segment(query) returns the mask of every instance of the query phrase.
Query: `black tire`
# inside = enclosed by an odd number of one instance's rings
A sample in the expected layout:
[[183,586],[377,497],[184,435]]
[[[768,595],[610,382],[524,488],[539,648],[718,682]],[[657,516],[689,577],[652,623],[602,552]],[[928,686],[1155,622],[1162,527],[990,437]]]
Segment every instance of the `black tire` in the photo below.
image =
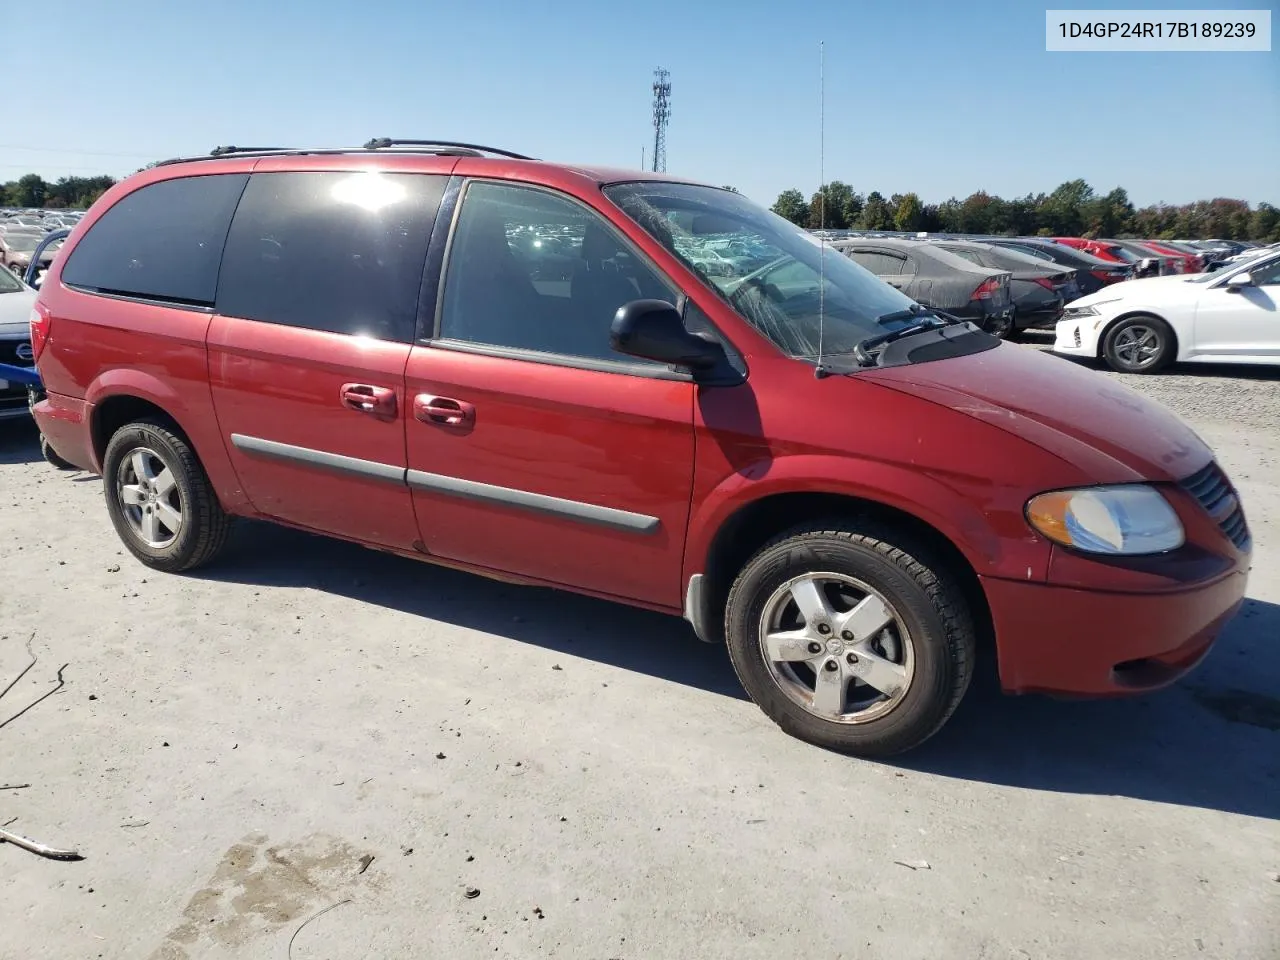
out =
[[1016,332],[1016,318],[1012,310],[1008,315],[1001,317],[995,316],[988,318],[984,327],[985,331],[997,338],[1003,340],[1009,340],[1013,338]]
[[[104,490],[109,514],[118,534],[131,553],[147,566],[166,572],[178,572],[193,569],[211,561],[224,547],[232,520],[221,508],[208,477],[190,445],[170,424],[159,420],[141,420],[126,425],[117,430],[108,443],[103,462]],[[121,490],[131,466],[121,467],[137,450],[144,450],[171,473],[181,518],[179,528],[167,543],[156,545],[149,543],[127,514]]]
[[1112,326],[1105,334],[1103,342],[1103,356],[1107,364],[1117,372],[1144,374],[1159,372],[1169,366],[1176,356],[1176,338],[1168,323],[1153,315],[1139,314],[1125,318]]
[[41,435],[39,441],[41,454],[46,461],[57,469],[63,471],[76,470],[78,468],[58,455],[43,435]]
[[[731,588],[726,607],[726,643],[736,673],[752,700],[786,732],[809,743],[844,753],[869,757],[882,757],[906,751],[924,742],[942,727],[960,703],[971,679],[975,655],[975,635],[970,612],[945,564],[925,545],[896,529],[871,521],[839,521],[797,528],[766,544],[744,567]],[[796,578],[814,572],[851,577],[878,592],[910,636],[902,646],[912,649],[913,667],[905,688],[885,713],[858,723],[824,719],[796,701],[776,676],[761,642],[762,620],[772,599]],[[819,675],[815,660],[814,683]]]

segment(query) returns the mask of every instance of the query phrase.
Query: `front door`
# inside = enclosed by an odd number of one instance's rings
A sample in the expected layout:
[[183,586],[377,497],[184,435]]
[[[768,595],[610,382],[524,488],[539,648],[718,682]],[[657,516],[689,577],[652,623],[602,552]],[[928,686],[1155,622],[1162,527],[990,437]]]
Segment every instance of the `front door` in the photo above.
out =
[[1280,257],[1248,270],[1254,283],[1231,292],[1220,280],[1203,290],[1196,307],[1195,326],[1196,353],[1224,357],[1251,357],[1280,358]]
[[577,588],[669,607],[680,607],[680,574],[692,483],[694,386],[688,377],[665,366],[621,356],[609,347],[609,329],[618,306],[638,298],[678,299],[675,290],[600,216],[576,200],[544,189],[477,180],[466,187],[450,244],[434,337],[412,349],[407,368],[409,482],[425,547],[435,556]]
[[404,372],[413,336],[429,237],[447,178],[430,174],[310,171],[254,174],[249,181],[228,235],[219,283],[216,313],[208,333],[210,383],[218,425],[244,492],[257,512],[286,522],[362,541],[410,550],[418,535],[406,481],[405,420],[412,414],[405,393]]

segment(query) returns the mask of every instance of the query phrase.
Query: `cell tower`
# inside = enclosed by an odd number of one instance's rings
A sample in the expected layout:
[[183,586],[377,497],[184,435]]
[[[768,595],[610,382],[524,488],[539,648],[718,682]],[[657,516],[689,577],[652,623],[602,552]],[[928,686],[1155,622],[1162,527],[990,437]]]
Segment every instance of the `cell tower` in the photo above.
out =
[[671,108],[671,84],[669,80],[669,71],[660,68],[654,71],[653,94],[653,109],[654,143],[652,159],[652,172],[666,172],[666,133],[670,118]]

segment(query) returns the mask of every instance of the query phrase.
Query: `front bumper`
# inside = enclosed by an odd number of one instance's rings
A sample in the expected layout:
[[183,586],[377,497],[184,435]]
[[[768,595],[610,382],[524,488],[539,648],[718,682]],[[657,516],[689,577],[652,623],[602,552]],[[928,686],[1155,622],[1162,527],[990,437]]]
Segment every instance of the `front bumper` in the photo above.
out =
[[1097,336],[1098,331],[1105,324],[1107,317],[1084,317],[1083,318],[1061,319],[1055,325],[1055,340],[1052,348],[1054,352],[1069,355],[1095,358],[1099,355]]
[[1039,692],[1073,696],[1114,696],[1144,692],[1171,684],[1196,666],[1207,654],[1222,628],[1242,606],[1248,577],[1242,565],[1213,582],[1174,592],[1148,593],[1113,593],[1035,583],[990,579],[983,580],[996,632],[1001,685],[1009,693]]

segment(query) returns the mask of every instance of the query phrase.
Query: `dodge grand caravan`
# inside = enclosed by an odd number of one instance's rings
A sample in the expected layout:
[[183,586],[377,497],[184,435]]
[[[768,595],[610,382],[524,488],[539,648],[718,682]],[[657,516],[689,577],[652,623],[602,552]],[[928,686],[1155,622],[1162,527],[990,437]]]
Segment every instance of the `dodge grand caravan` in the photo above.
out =
[[234,516],[261,518],[489,576],[567,589],[686,617],[700,640],[724,643],[745,690],[786,732],[852,754],[885,755],[916,746],[944,725],[969,685],[977,644],[993,641],[1004,689],[1095,696],[1150,690],[1172,682],[1200,661],[1244,597],[1251,539],[1237,494],[1205,444],[1172,414],[1097,373],[993,338],[969,324],[926,309],[737,193],[657,175],[556,165],[472,145],[381,140],[353,150],[218,149],[211,157],[164,162],[113,187],[76,228],[42,288],[31,320],[32,344],[48,396],[34,407],[39,427],[60,458],[103,475],[107,510],[121,539],[143,565],[183,572],[215,559]]

